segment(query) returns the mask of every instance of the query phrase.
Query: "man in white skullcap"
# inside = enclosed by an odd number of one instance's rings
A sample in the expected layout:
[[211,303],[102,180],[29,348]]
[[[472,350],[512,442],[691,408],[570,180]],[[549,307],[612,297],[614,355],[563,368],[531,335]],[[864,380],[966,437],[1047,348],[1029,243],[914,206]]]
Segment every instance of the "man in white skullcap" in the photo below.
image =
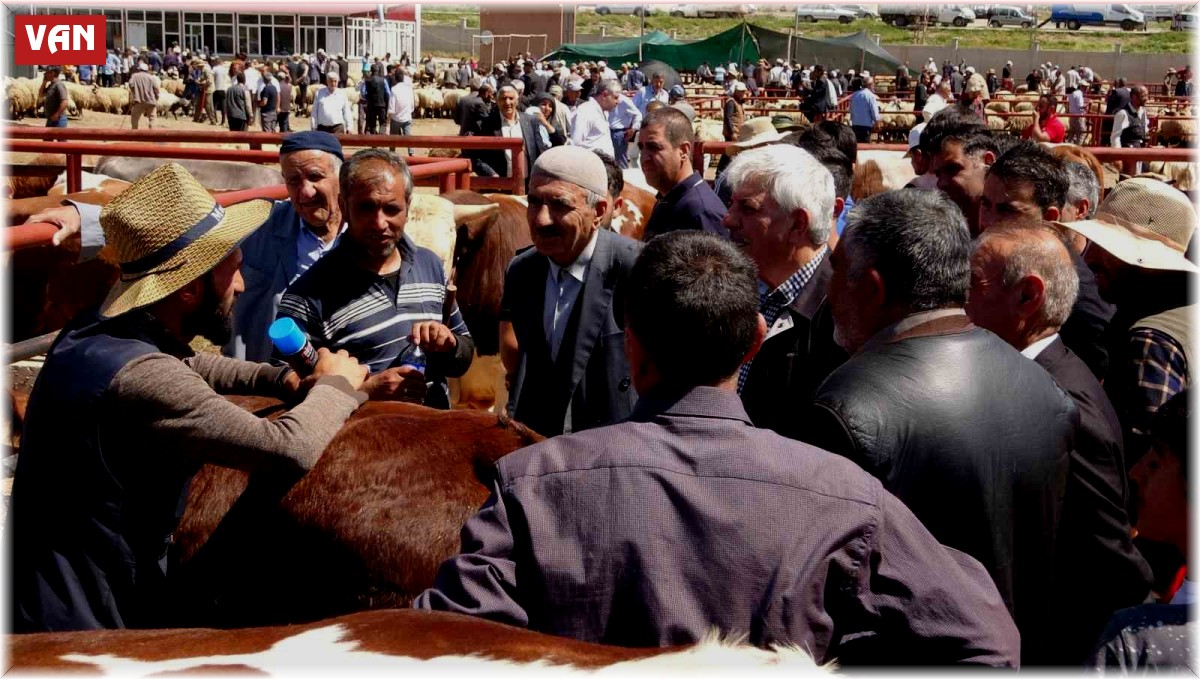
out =
[[501,309],[501,355],[511,383],[509,405],[514,417],[547,437],[613,423],[628,416],[637,397],[630,387],[630,370],[620,343],[622,311],[615,302],[638,253],[639,243],[599,227],[611,208],[607,201],[607,171],[597,154],[576,146],[559,146],[543,152],[532,169],[528,193],[528,223],[534,247],[515,257],[507,272]]

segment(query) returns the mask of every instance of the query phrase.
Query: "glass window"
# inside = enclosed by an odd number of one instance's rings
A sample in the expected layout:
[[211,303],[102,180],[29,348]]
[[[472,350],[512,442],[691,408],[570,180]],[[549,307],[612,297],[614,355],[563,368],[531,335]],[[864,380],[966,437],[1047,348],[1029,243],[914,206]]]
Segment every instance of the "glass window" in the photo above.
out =
[[257,54],[268,55],[273,54],[273,36],[274,28],[267,26],[263,26],[261,29],[261,36],[260,41],[261,51],[252,52]]
[[220,54],[228,55],[234,52],[233,30],[233,26],[216,26],[216,51]]
[[289,55],[297,51],[295,37],[295,29],[288,27],[276,27],[274,31],[274,50],[273,54],[280,55]]
[[185,13],[184,17],[185,23],[192,24],[201,22],[201,13],[190,13]]
[[165,15],[165,24],[167,32],[176,34],[180,31],[179,24],[179,12],[167,12]]
[[203,21],[206,23],[214,23],[214,13],[205,13],[203,16]]
[[221,24],[233,24],[233,15],[229,13],[220,13],[216,15],[216,23]]
[[121,16],[121,10],[105,10],[104,13],[107,18],[112,19],[120,20]]
[[127,19],[135,21],[143,21],[145,12],[141,11],[131,11],[133,10],[127,12]]
[[328,26],[343,26],[343,18],[339,16],[337,17],[328,17]]
[[301,26],[313,26],[315,23],[315,17],[311,16],[301,15],[299,18],[299,22]]
[[243,24],[252,25],[259,23],[259,15],[255,14],[243,14],[239,16],[239,23]]
[[249,54],[261,54],[259,38],[259,26],[252,26],[240,25],[238,28],[239,31],[238,36],[239,50]]
[[146,24],[146,45],[152,48],[157,47],[165,47],[163,40],[164,35],[161,22],[155,22]]
[[152,11],[150,12],[146,12],[146,19],[149,21],[161,21],[163,13],[158,11]]

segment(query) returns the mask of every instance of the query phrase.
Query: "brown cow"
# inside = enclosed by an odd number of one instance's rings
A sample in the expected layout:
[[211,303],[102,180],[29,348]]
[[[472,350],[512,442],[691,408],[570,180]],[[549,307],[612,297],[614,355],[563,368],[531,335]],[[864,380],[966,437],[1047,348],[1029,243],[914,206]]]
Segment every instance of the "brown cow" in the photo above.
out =
[[[170,625],[233,627],[304,622],[360,610],[407,606],[411,599],[433,583],[437,565],[459,551],[460,527],[486,499],[495,460],[542,437],[501,415],[468,411],[441,411],[404,403],[371,401],[359,409],[332,440],[314,469],[299,479],[248,475],[236,470],[206,465],[191,482],[186,511],[174,536],[172,552]],[[273,415],[283,410],[277,401],[253,397],[229,397],[250,411]]]
[[162,676],[181,673],[291,674],[309,672],[352,675],[366,671],[373,674],[422,675],[440,670],[460,674],[476,673],[481,676],[516,671],[522,676],[607,673],[654,675],[690,670],[711,672],[715,668],[778,669],[795,678],[825,674],[804,652],[791,646],[764,650],[738,643],[721,642],[715,634],[693,646],[672,648],[627,648],[594,644],[520,629],[485,620],[455,614],[409,610],[365,612],[302,625],[236,630],[191,629],[179,630],[122,630],[14,635],[8,637],[10,668],[18,677],[35,673],[98,672],[137,676]]
[[656,202],[655,195],[639,187],[626,183],[622,190],[614,208],[614,214],[610,224],[614,231],[635,240],[642,240],[647,225]]

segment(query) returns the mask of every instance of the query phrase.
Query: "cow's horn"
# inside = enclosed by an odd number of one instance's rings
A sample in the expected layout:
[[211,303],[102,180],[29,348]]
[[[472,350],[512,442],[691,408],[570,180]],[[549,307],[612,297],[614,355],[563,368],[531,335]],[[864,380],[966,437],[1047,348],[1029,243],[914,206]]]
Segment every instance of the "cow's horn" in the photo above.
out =
[[454,221],[456,225],[460,225],[470,220],[480,217],[489,215],[499,210],[499,205],[495,203],[490,203],[485,205],[465,205],[455,204],[453,208]]

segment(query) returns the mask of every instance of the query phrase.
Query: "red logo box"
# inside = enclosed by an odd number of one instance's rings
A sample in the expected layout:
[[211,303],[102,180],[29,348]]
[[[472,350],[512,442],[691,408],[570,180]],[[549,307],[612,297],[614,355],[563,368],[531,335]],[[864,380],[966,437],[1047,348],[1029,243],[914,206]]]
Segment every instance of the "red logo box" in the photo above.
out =
[[24,66],[45,65],[103,64],[106,59],[106,21],[103,15],[56,15],[42,16],[16,15],[15,20],[15,64]]

